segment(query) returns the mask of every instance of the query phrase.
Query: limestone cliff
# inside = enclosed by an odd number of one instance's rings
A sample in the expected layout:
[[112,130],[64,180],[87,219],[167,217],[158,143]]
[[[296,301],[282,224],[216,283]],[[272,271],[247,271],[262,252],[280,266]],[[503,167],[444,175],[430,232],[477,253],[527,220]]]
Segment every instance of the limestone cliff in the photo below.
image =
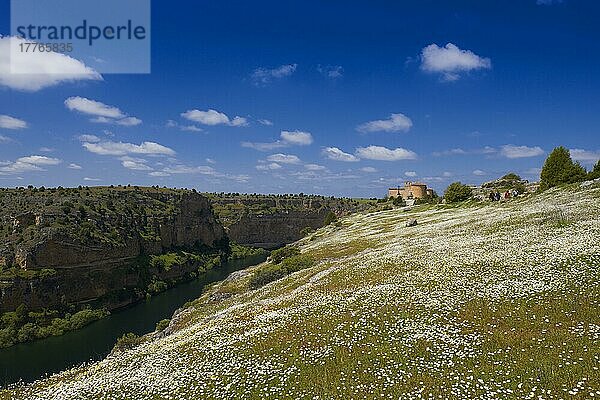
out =
[[153,280],[176,281],[198,269],[198,262],[185,262],[166,271],[149,267],[144,256],[155,255],[182,249],[193,249],[198,253],[216,252],[228,242],[223,227],[213,215],[210,202],[206,197],[193,191],[152,188],[81,188],[75,189],[1,191],[0,198],[6,205],[2,214],[4,235],[0,242],[0,312],[14,310],[21,302],[33,309],[49,308],[56,309],[87,303],[112,308],[128,304],[144,296],[147,283]]

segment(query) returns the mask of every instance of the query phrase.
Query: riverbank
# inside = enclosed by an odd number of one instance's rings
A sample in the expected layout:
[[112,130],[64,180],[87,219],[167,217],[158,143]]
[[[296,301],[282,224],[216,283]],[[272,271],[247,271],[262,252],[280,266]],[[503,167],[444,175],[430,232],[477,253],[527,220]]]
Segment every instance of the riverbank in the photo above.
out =
[[68,332],[61,336],[51,337],[33,342],[19,344],[0,350],[0,384],[3,386],[20,381],[31,382],[46,375],[61,371],[88,361],[101,360],[111,351],[117,339],[126,333],[131,332],[140,335],[153,331],[161,319],[171,318],[175,310],[181,307],[187,302],[198,298],[208,285],[224,279],[231,273],[262,262],[266,259],[267,253],[260,254],[246,255],[240,259],[231,259],[219,267],[207,271],[194,280],[180,284],[175,288],[158,294],[124,309],[114,312],[107,317],[75,331]]

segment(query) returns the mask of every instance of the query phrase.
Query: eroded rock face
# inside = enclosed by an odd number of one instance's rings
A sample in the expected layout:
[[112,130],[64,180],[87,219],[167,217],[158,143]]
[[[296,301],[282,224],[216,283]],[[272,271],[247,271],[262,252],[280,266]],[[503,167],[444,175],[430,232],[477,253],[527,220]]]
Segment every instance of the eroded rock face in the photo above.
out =
[[303,236],[301,231],[308,227],[314,230],[322,227],[328,210],[324,209],[315,210],[280,212],[267,215],[244,215],[237,221],[227,227],[228,236],[234,242],[246,245],[265,248],[275,248],[299,240]]
[[39,242],[32,244],[17,245],[15,252],[15,263],[23,269],[38,269],[49,268],[56,269],[108,265],[143,255],[161,254],[175,248],[182,248],[200,245],[212,247],[225,238],[225,231],[221,224],[214,218],[209,201],[202,195],[190,192],[183,195],[176,201],[172,214],[155,222],[160,236],[151,239],[143,236],[141,232],[135,230],[135,220],[132,224],[132,228],[118,245],[99,242],[85,243],[75,237],[62,233],[56,233],[51,231]]
[[[89,304],[96,307],[117,308],[130,304],[144,297],[149,278],[174,282],[188,278],[200,266],[193,261],[170,267],[168,271],[152,268],[147,265],[140,267],[140,256],[163,254],[177,249],[194,248],[217,248],[228,241],[222,224],[214,217],[209,199],[192,191],[140,190],[131,198],[132,189],[121,205],[131,208],[140,207],[136,200],[146,201],[147,211],[128,215],[116,213],[100,215],[89,212],[75,222],[62,223],[58,225],[28,223],[22,222],[20,228],[26,228],[19,241],[10,237],[2,245],[2,268],[15,267],[24,272],[12,278],[5,278],[0,283],[0,312],[12,311],[20,304],[25,304],[32,309],[63,309],[68,306]],[[83,236],[77,225],[85,224],[97,228],[92,235]],[[106,240],[108,229],[101,230],[107,226],[121,235],[114,240]],[[124,193],[123,189],[115,190],[104,188],[104,194]],[[40,215],[49,210],[41,209],[34,213]],[[45,221],[57,220],[56,214]],[[35,218],[28,218],[26,222],[35,222]],[[27,215],[34,215],[33,211],[28,211]]]

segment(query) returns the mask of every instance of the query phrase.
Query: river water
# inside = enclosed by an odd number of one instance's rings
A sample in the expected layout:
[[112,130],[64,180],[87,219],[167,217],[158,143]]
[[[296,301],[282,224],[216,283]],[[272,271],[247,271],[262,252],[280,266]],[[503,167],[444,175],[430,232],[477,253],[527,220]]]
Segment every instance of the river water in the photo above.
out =
[[30,382],[49,374],[61,371],[90,360],[100,360],[110,352],[117,339],[125,333],[132,332],[140,335],[153,331],[158,321],[171,317],[173,313],[185,303],[199,297],[206,286],[211,283],[225,279],[230,273],[264,261],[267,256],[259,255],[229,262],[224,265],[207,272],[194,281],[186,282],[153,297],[122,310],[113,312],[110,316],[95,322],[79,330],[69,332],[61,336],[51,337],[33,342],[20,344],[4,349],[0,349],[0,385],[4,386],[19,381]]

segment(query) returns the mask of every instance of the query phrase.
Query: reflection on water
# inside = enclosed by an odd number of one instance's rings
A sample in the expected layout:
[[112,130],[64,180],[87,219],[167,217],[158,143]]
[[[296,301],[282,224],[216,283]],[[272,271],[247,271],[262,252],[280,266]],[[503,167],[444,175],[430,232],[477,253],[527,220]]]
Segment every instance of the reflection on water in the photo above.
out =
[[106,318],[93,323],[79,330],[73,331],[57,337],[52,337],[29,343],[18,344],[9,348],[0,350],[0,384],[5,385],[21,380],[28,382],[35,380],[47,374],[55,373],[86,361],[102,359],[110,352],[117,338],[128,332],[133,332],[139,335],[153,331],[157,322],[163,319],[171,317],[174,311],[188,301],[198,298],[206,285],[226,278],[230,273],[264,261],[267,256],[259,255],[239,260],[231,261],[221,267],[207,272],[194,281],[183,283],[165,292],[123,310],[114,313]]

